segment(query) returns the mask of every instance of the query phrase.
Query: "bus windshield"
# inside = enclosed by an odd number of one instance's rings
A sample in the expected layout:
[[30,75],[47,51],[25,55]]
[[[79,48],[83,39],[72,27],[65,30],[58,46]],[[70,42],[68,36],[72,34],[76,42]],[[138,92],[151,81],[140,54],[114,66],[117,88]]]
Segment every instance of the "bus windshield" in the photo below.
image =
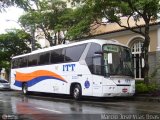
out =
[[123,76],[132,76],[133,78],[133,73],[132,56],[129,48],[121,46],[115,45],[104,45],[103,48],[103,57],[105,69],[105,74],[108,76],[118,75]]

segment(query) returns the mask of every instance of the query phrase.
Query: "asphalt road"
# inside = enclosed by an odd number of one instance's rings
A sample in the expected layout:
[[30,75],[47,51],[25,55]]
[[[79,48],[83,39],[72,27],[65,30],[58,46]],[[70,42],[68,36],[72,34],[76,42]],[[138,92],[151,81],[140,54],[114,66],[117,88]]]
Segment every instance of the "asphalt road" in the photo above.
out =
[[57,96],[50,94],[32,94],[28,96],[25,96],[20,93],[22,92],[12,91],[0,91],[0,118],[5,119],[38,120],[112,120],[118,120],[116,119],[123,120],[132,120],[130,119],[137,120],[159,120],[160,118],[160,103],[148,102],[131,101],[131,100],[113,98],[113,99],[106,98],[102,100],[103,99],[91,98],[93,99],[85,98],[80,101],[76,101],[67,96]]

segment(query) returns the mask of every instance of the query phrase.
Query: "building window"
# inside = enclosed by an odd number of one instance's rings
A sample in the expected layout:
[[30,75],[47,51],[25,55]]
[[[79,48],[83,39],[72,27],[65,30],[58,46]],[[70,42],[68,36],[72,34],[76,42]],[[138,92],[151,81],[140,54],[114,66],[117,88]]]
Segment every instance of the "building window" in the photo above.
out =
[[133,62],[134,70],[134,74],[136,79],[143,79],[144,77],[143,69],[144,65],[144,60],[141,53],[142,53],[142,51],[143,41],[142,43],[143,39],[141,38],[137,38],[139,39],[134,39],[130,46],[131,47]]

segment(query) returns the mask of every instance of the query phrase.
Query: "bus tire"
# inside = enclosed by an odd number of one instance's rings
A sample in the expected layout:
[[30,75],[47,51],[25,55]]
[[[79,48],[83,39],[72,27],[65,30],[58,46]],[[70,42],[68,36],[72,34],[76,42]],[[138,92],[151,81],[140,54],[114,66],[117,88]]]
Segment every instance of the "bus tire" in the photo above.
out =
[[27,83],[23,83],[22,86],[22,93],[25,95],[29,94],[28,93],[28,88]]
[[79,84],[76,84],[73,89],[72,94],[74,99],[76,100],[80,100],[82,96],[82,92],[81,87]]

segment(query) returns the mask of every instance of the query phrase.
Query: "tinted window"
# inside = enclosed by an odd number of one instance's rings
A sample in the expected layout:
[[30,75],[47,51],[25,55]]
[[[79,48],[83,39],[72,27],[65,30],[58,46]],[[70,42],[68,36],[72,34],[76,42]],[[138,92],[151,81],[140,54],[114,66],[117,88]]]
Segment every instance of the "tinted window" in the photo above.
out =
[[28,64],[28,66],[33,66],[37,65],[38,57],[38,55],[30,55],[28,59],[29,59]]
[[18,58],[14,59],[12,61],[12,68],[18,68],[19,67],[19,63]]
[[99,44],[93,43],[92,43],[87,54],[86,59],[85,59],[88,66],[92,74],[93,73],[94,75],[93,64],[93,57],[95,53],[95,52],[100,51],[101,51],[101,46]]
[[49,52],[45,52],[40,54],[39,55],[38,65],[49,64],[49,56],[50,56]]
[[27,67],[27,65],[28,57],[21,57],[23,58],[19,58],[18,62],[19,60],[19,67]]
[[65,61],[71,61],[75,62],[78,61],[82,54],[86,46],[86,44],[82,44],[84,45],[79,45],[71,47],[66,48]]
[[64,49],[59,49],[51,51],[51,61],[50,59],[51,63],[59,63],[64,62]]
[[102,63],[101,65],[102,61],[102,56],[97,56],[93,57],[93,72],[92,70],[93,74],[100,75],[102,74]]

